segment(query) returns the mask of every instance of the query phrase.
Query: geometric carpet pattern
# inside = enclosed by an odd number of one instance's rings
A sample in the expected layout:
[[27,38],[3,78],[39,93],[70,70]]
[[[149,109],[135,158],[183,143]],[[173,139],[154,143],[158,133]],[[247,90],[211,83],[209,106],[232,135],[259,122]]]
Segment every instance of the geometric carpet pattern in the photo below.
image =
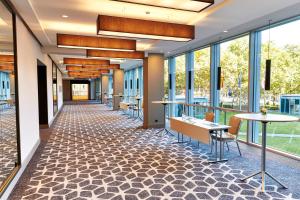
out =
[[15,167],[15,163],[16,163],[18,159],[17,154],[17,150],[16,119],[16,112],[14,108],[15,107],[13,107],[9,108],[1,109],[0,114],[0,185],[2,184],[4,180],[8,179],[7,178]]
[[93,199],[133,200],[142,199],[152,200],[161,199],[184,199],[188,200],[207,199],[292,199],[292,194],[283,190],[278,189],[276,185],[267,185],[265,193],[261,192],[259,180],[251,179],[246,182],[239,181],[245,174],[243,170],[230,167],[226,163],[208,164],[207,145],[200,145],[200,148],[185,144],[172,144],[177,138],[167,135],[162,137],[156,134],[157,129],[140,129],[141,121],[130,119],[119,112],[109,110],[105,105],[93,105],[65,105],[54,125],[51,135],[28,181],[24,186],[24,191],[20,194],[15,194],[11,199],[52,199]]

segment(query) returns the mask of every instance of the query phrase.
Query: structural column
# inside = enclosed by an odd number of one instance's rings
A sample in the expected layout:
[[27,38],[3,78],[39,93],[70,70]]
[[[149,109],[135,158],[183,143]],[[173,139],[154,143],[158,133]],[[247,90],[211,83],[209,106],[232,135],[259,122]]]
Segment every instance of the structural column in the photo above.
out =
[[[194,90],[194,52],[189,52],[185,54],[186,58],[186,64],[185,62],[186,68],[186,92],[185,101],[187,104],[191,104],[193,103],[194,95],[193,96]],[[189,105],[188,110],[185,110],[186,114],[191,115],[192,115],[192,113],[193,107],[190,107]]]
[[[260,58],[261,52],[261,33],[260,31],[250,32],[250,56],[249,58],[250,62],[249,73],[249,88],[248,95],[249,103],[248,101],[249,107],[249,111],[252,112],[259,112],[260,104],[260,67],[261,56]],[[257,122],[249,121],[248,122],[248,136],[247,141],[249,142],[253,142],[258,143],[259,139],[259,135],[258,134],[259,132],[258,128],[259,126]]]
[[[217,90],[218,74],[218,67],[220,67],[220,44],[214,44],[212,45],[211,46],[211,61],[210,72],[211,70],[210,79],[210,106],[214,107],[218,107],[219,105],[219,93],[221,93]],[[219,111],[215,111],[215,122],[218,122],[219,120]]]
[[[176,61],[174,57],[170,57],[168,60],[168,64],[169,78],[169,97],[168,95],[169,101],[175,101],[176,97],[175,92],[175,85],[176,75],[175,73]],[[172,117],[175,115],[175,108],[174,104],[170,104],[169,107],[169,116]]]
[[106,100],[105,96],[106,97],[108,97],[109,93],[108,95],[109,87],[109,75],[102,75],[101,80],[101,95],[102,103],[107,103]]
[[95,80],[91,80],[90,83],[90,98],[91,100],[95,100],[96,98],[96,81]]
[[[115,69],[113,72],[113,89],[114,95],[118,95],[120,94],[124,95],[124,70],[120,69]],[[113,110],[117,110],[119,109],[119,105],[121,100],[121,97],[117,96],[113,96]]]
[[144,128],[159,127],[164,127],[165,121],[164,110],[163,105],[159,104],[153,104],[152,101],[161,100],[164,96],[164,54],[148,54],[148,57],[144,59],[143,67],[144,67],[143,73],[144,79],[144,96],[143,94],[144,102],[144,121],[143,126]]

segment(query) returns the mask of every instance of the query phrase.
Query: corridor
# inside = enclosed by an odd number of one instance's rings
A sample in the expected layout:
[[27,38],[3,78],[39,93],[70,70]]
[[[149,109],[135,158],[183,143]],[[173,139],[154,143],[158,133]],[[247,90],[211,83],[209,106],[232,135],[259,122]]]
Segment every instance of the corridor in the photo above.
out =
[[26,170],[11,196],[12,200],[23,199],[127,199],[218,199],[247,199],[254,197],[261,199],[268,199],[272,197],[280,199],[292,197],[290,191],[279,189],[273,185],[267,187],[268,193],[259,192],[260,185],[257,181],[252,179],[247,183],[242,182],[238,179],[250,173],[242,171],[238,165],[235,169],[227,163],[219,164],[207,164],[207,149],[206,145],[200,145],[200,149],[192,144],[171,144],[176,141],[176,137],[154,135],[157,130],[152,129],[144,130],[139,127],[141,123],[128,118],[120,112],[108,110],[107,106],[96,104],[65,105],[51,131],[49,139],[43,149],[39,149],[32,162]]

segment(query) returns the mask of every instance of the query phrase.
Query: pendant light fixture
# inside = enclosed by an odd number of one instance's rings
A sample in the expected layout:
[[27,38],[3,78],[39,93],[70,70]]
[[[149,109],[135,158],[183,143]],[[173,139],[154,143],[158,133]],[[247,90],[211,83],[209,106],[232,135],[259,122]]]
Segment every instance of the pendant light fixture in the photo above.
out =
[[271,86],[271,66],[270,51],[270,44],[271,42],[270,37],[271,21],[270,19],[269,21],[269,34],[268,49],[268,59],[266,61],[265,77],[265,90],[270,90]]

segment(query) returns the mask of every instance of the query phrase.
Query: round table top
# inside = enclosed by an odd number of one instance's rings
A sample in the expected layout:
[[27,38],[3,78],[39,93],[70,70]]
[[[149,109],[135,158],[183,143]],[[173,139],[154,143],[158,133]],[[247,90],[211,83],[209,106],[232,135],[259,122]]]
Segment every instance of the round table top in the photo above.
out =
[[152,101],[153,104],[172,104],[177,103],[179,102],[173,101],[165,101],[159,100],[161,101]]
[[258,121],[267,122],[294,122],[299,121],[299,118],[291,116],[275,114],[268,114],[264,115],[260,113],[245,113],[243,114],[237,114],[233,116],[237,117],[241,119],[248,120]]

